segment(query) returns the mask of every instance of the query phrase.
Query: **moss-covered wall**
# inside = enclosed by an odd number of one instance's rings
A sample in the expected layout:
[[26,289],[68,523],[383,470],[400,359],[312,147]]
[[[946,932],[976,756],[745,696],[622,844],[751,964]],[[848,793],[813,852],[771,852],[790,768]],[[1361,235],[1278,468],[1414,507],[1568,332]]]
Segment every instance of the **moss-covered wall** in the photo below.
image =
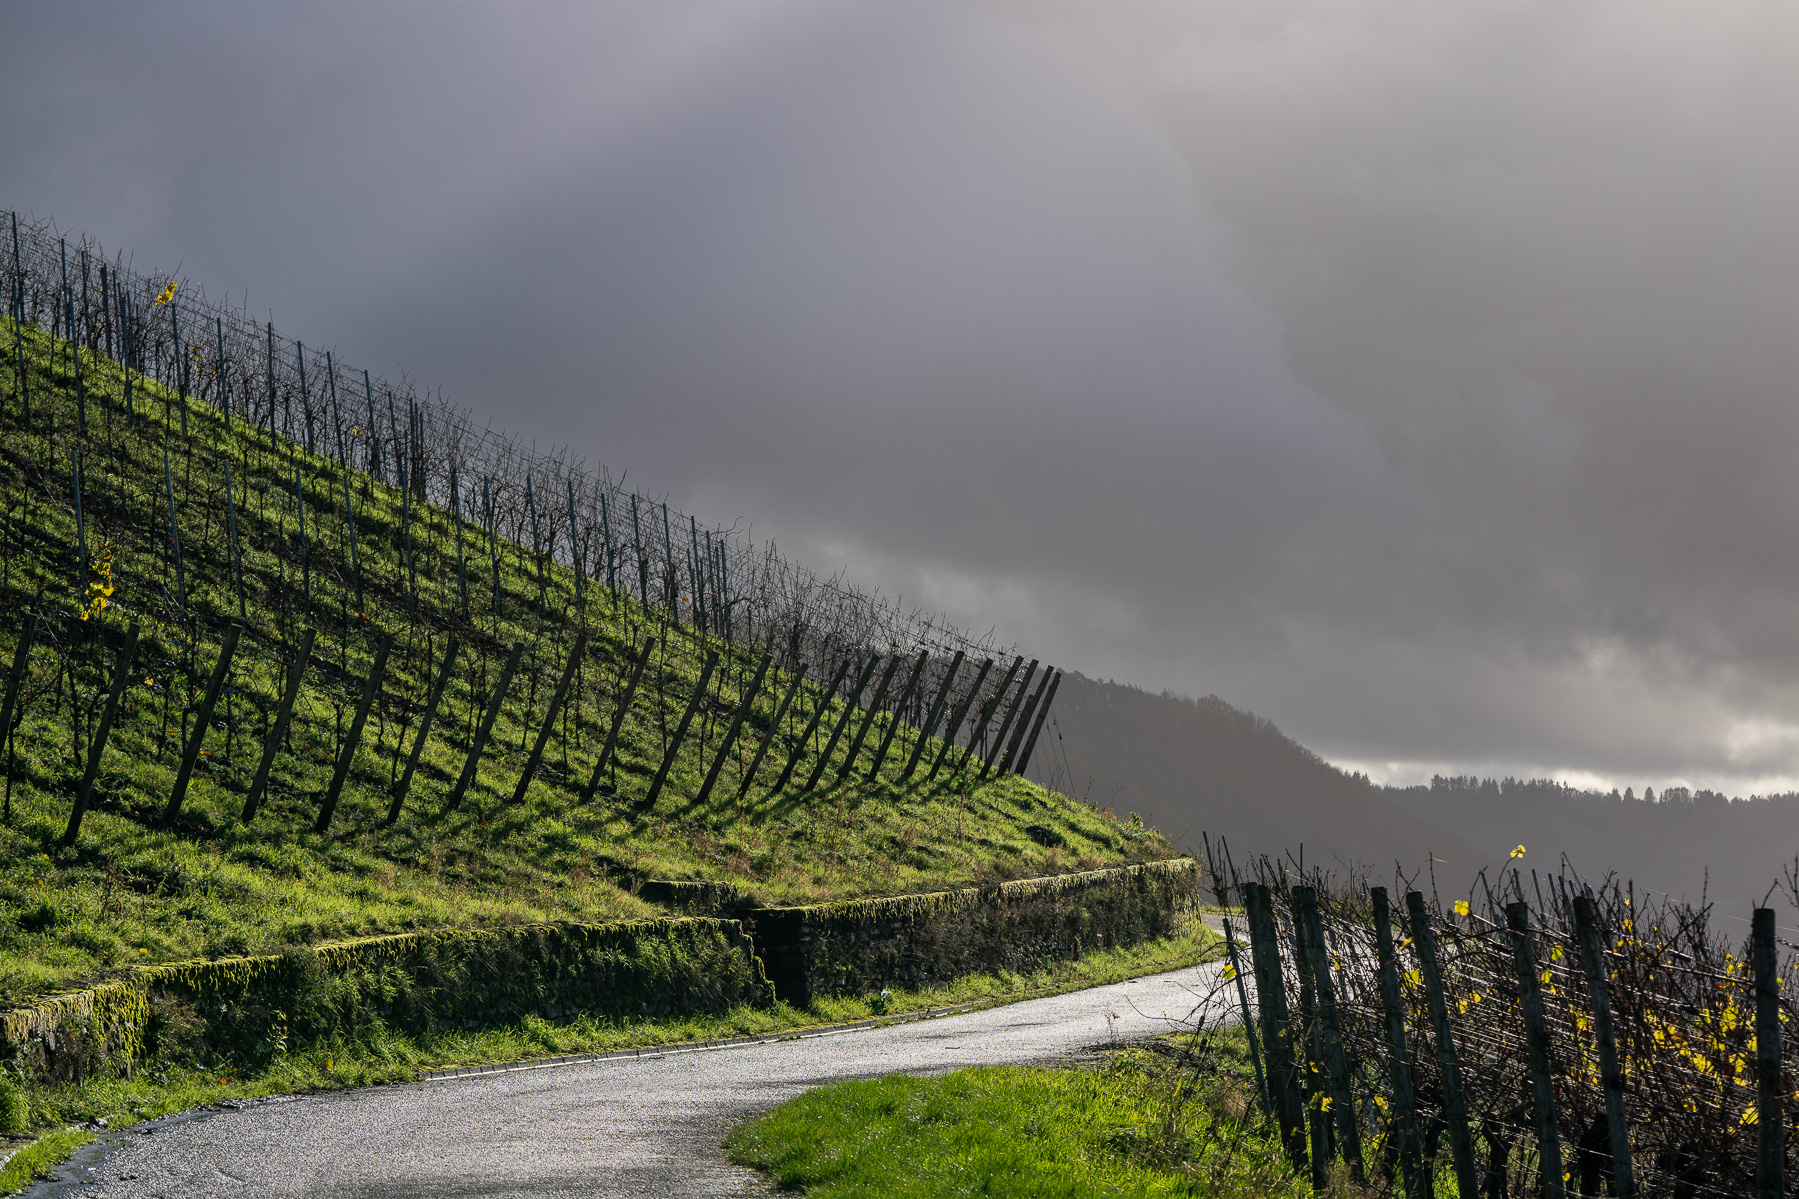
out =
[[130,1072],[141,1060],[187,1057],[257,1063],[324,1036],[381,1023],[409,1031],[505,1022],[530,1013],[555,1018],[580,1012],[620,1017],[720,1012],[739,1004],[766,1005],[773,995],[739,923],[732,920],[675,918],[602,924],[538,924],[509,929],[400,934],[291,950],[280,955],[182,963],[141,968],[125,979],[48,1000],[31,1008],[0,1013],[0,1054],[44,1079],[78,1081],[94,1071]]
[[981,971],[1030,969],[1050,961],[1075,959],[1091,949],[1129,945],[1170,934],[1200,902],[1201,873],[1191,858],[906,896],[849,901],[792,908],[759,908],[744,914],[778,998],[801,1005],[817,997],[946,980]]

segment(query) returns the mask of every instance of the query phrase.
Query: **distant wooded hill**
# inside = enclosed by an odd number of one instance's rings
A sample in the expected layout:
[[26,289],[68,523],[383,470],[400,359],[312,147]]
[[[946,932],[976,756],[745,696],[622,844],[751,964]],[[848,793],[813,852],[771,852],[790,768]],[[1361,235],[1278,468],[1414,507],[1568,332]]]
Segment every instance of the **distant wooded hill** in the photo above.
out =
[[1612,870],[1646,888],[1698,899],[1709,875],[1709,896],[1727,900],[1760,899],[1799,854],[1799,794],[1732,800],[1716,793],[1670,788],[1658,796],[1588,792],[1544,780],[1437,778],[1428,787],[1386,788],[1332,766],[1262,718],[1213,697],[1193,699],[1089,678],[1071,671],[1064,676],[1045,738],[1028,773],[1053,787],[1141,817],[1195,854],[1203,854],[1201,832],[1226,836],[1239,863],[1250,852],[1304,851],[1307,862],[1358,861],[1389,877],[1396,858],[1410,873],[1434,854],[1444,891],[1465,886],[1474,869],[1502,866],[1514,845],[1527,846],[1526,865],[1553,871],[1564,853],[1581,873],[1597,879]]
[[1226,836],[1239,865],[1251,852],[1304,852],[1306,862],[1361,862],[1388,880],[1396,858],[1408,872],[1424,869],[1430,854],[1437,856],[1439,880],[1466,887],[1465,877],[1487,860],[1469,840],[1421,817],[1363,778],[1341,771],[1285,735],[1269,721],[1212,697],[1197,700],[1094,679],[1065,672],[1052,714],[1054,738],[1034,754],[1029,775],[1052,786],[1124,812],[1135,812],[1194,854],[1203,854],[1201,832]]

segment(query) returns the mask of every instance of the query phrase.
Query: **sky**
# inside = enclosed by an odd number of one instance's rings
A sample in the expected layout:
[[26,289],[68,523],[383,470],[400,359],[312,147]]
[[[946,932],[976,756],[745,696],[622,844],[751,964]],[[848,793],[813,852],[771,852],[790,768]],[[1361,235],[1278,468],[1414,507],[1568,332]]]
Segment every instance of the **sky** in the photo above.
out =
[[1542,775],[1597,786],[1708,786],[1739,794],[1799,788],[1799,162],[1799,8],[1775,3],[1307,0],[755,0],[553,4],[100,4],[11,3],[0,39],[0,201],[248,302],[286,332],[358,366],[414,377],[525,439],[561,444],[720,524],[741,520],[801,561],[924,604],[1068,669],[1251,708],[1337,764],[1403,783],[1442,773]]

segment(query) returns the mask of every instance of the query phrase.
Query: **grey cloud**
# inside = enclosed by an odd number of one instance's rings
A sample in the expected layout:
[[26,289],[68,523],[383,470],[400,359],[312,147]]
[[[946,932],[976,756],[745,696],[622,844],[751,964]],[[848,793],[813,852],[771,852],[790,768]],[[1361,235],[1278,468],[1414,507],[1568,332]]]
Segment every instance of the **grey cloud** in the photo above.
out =
[[0,126],[0,201],[46,213],[269,308],[283,327],[381,369],[409,368],[508,429],[575,448],[721,519],[749,518],[792,553],[933,604],[1090,674],[1231,699],[1338,759],[1406,773],[1441,764],[1746,786],[1795,775],[1795,552],[1795,160],[1780,150],[1796,113],[1792,14],[1771,4],[1646,11],[1631,5],[1361,3],[825,4],[534,7],[22,8],[0,56],[9,121]]

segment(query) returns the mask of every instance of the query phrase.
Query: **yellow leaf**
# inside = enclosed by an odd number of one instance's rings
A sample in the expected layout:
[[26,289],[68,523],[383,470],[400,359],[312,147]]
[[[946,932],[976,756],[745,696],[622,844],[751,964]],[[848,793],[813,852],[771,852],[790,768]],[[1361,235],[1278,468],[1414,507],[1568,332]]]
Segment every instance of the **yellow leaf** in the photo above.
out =
[[1464,900],[1459,900],[1455,902],[1454,909],[1456,915],[1461,916],[1468,916],[1471,910],[1468,901]]
[[1237,977],[1237,971],[1235,967],[1230,965],[1225,965],[1223,972],[1223,977],[1226,981],[1233,980]]
[[1526,848],[1521,843],[1509,855],[1510,859],[1522,858],[1526,853]]

